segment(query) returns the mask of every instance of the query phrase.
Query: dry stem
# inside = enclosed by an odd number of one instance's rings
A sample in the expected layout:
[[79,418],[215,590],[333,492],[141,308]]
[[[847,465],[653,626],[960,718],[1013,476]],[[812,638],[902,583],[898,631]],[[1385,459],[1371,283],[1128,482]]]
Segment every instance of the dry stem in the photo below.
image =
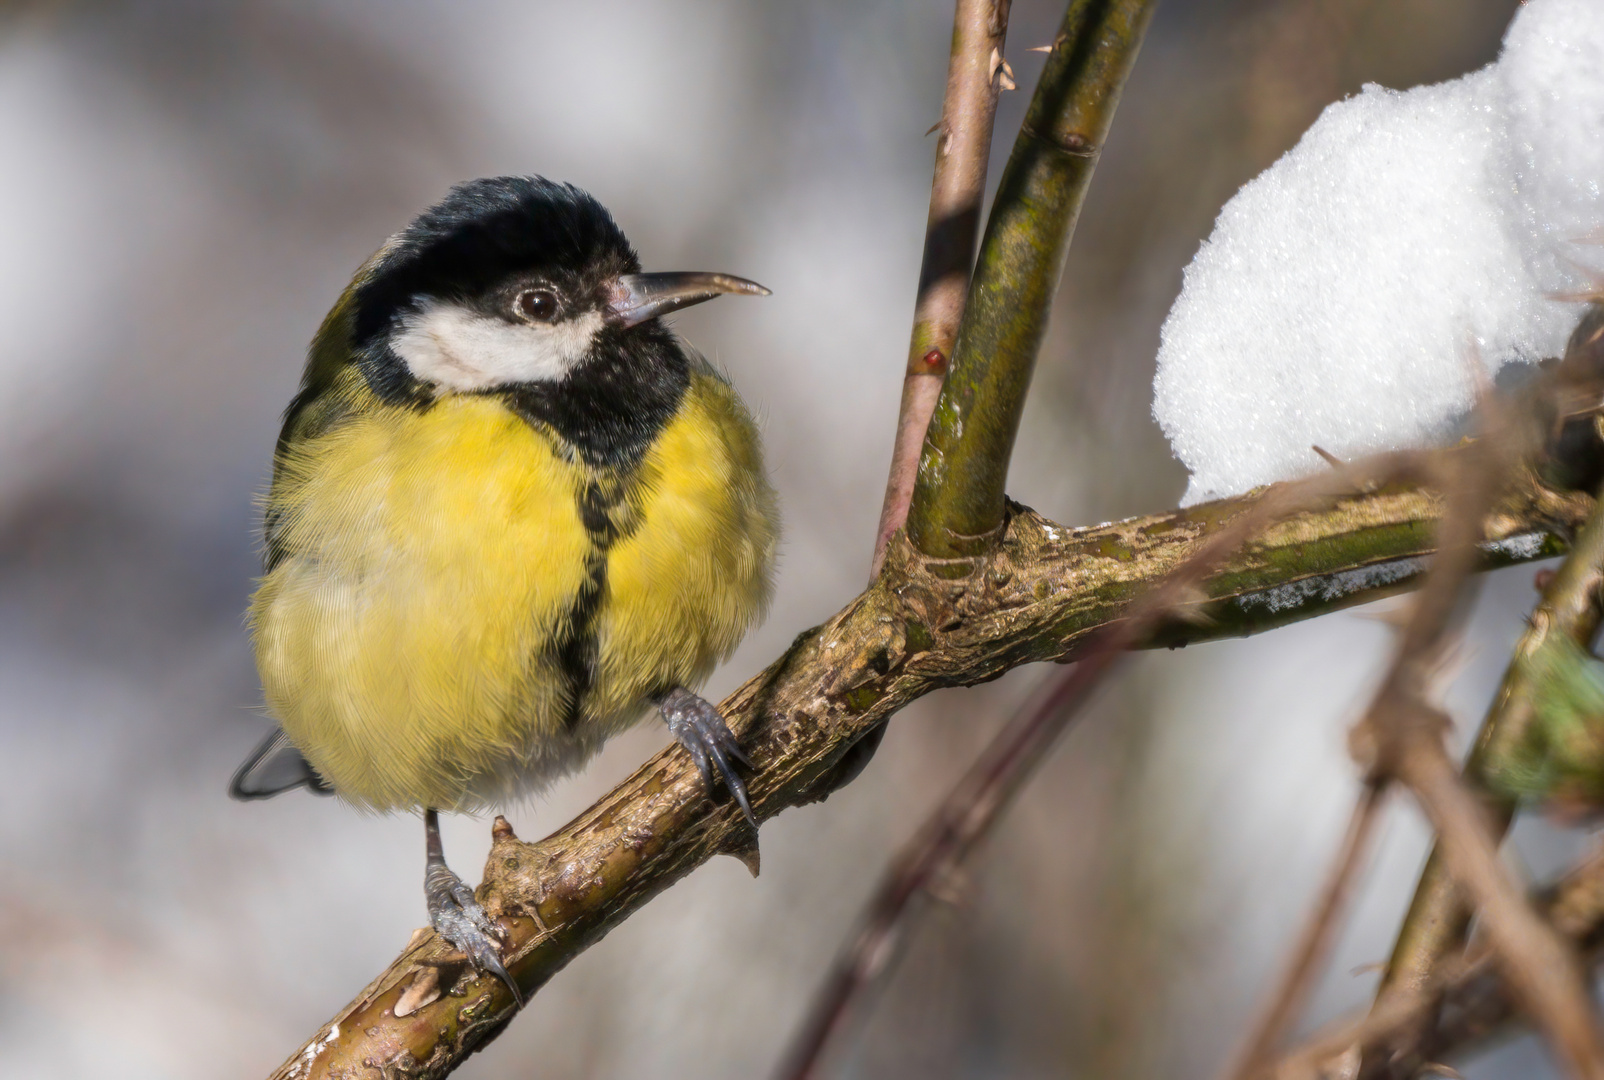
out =
[[[1578,536],[1572,551],[1548,582],[1495,695],[1464,770],[1464,780],[1485,803],[1494,840],[1500,839],[1513,819],[1514,799],[1490,791],[1488,777],[1505,763],[1511,748],[1519,744],[1533,721],[1537,692],[1524,662],[1554,634],[1563,634],[1586,649],[1601,624],[1600,591],[1604,584],[1604,513],[1595,512]],[[1377,995],[1378,1008],[1397,996],[1411,994],[1432,982],[1434,968],[1463,945],[1472,912],[1445,863],[1441,850],[1432,850],[1404,920]],[[1558,404],[1557,441],[1563,440],[1567,422],[1574,431],[1595,422],[1589,418],[1565,419],[1571,396],[1585,402],[1591,394],[1575,392],[1593,381],[1604,366],[1604,310],[1595,304],[1578,326],[1569,343],[1554,393]],[[1397,1069],[1409,1074],[1420,1063],[1403,1055],[1401,1047],[1389,1047],[1366,1060],[1364,1074]],[[1422,1028],[1431,1025],[1430,1009],[1416,1017]],[[1417,1033],[1403,1033],[1403,1043],[1418,1044]]]
[[1537,915],[1498,859],[1497,846],[1483,806],[1461,780],[1438,740],[1428,740],[1410,749],[1400,759],[1398,777],[1415,792],[1437,832],[1449,871],[1472,898],[1505,978],[1536,1024],[1546,1033],[1573,1076],[1594,1080],[1604,1077],[1604,1055],[1590,998],[1581,970],[1569,946]]
[[[1322,1076],[1322,1067],[1345,1051],[1370,1057],[1396,1048],[1401,1060],[1419,1065],[1457,1055],[1505,1028],[1514,1018],[1514,1010],[1504,982],[1497,975],[1486,947],[1479,947],[1472,956],[1450,955],[1435,967],[1424,985],[1395,994],[1356,1020],[1335,1024],[1282,1059],[1273,1069],[1259,1071],[1255,1076],[1290,1080]],[[1534,898],[1554,928],[1597,964],[1604,935],[1604,851],[1600,851],[1572,871],[1557,885]],[[1432,1019],[1440,1001],[1441,1018]]]

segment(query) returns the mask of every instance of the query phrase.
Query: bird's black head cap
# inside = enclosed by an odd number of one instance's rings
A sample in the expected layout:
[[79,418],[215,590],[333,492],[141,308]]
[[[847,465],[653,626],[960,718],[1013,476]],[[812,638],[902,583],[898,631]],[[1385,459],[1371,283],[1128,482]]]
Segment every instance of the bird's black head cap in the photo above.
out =
[[356,291],[353,340],[359,350],[379,336],[422,295],[447,300],[469,299],[520,272],[540,272],[559,278],[594,277],[595,283],[641,269],[639,258],[609,212],[591,195],[576,187],[536,176],[480,178],[454,186],[442,201],[425,211],[385,247]]
[[[640,270],[640,259],[607,209],[578,187],[535,176],[482,178],[461,184],[385,244],[355,286],[350,326],[353,354],[369,386],[384,401],[428,408],[435,392],[417,379],[393,349],[392,333],[426,302],[449,302],[481,310],[487,317],[505,317],[510,292],[531,281],[549,285],[571,301],[575,314],[604,307],[615,294],[619,280]],[[619,464],[636,458],[677,407],[688,378],[687,357],[660,319],[642,324],[604,326],[592,339],[589,361],[557,382],[515,383],[490,388],[528,421],[547,428],[593,464]]]
[[641,273],[639,258],[606,208],[577,187],[536,177],[495,177],[463,183],[388,241],[362,269],[314,341],[302,387],[286,416],[283,439],[333,424],[344,408],[312,409],[352,363],[376,398],[387,404],[428,410],[442,393],[496,395],[532,424],[555,435],[562,446],[596,465],[625,465],[637,460],[653,437],[674,416],[691,377],[691,361],[661,316],[726,293],[767,294],[759,284],[718,272]]

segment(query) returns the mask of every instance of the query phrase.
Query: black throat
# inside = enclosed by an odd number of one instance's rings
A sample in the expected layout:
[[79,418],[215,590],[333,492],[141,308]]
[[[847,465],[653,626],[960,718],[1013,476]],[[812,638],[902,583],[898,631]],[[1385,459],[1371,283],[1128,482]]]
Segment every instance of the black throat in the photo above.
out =
[[628,469],[637,465],[651,443],[677,412],[690,381],[690,359],[666,327],[654,321],[628,330],[604,329],[594,338],[589,357],[559,382],[523,383],[494,390],[528,423],[551,431],[585,463],[595,468]]

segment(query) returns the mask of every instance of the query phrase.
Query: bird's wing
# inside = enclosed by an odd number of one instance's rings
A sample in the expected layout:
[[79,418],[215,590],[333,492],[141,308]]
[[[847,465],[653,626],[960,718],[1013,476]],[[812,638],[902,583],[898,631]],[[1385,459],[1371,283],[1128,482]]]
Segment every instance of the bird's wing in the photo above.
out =
[[234,774],[229,787],[229,796],[242,801],[262,799],[302,786],[317,794],[331,794],[333,789],[322,779],[289,740],[282,729],[276,729],[259,745]]

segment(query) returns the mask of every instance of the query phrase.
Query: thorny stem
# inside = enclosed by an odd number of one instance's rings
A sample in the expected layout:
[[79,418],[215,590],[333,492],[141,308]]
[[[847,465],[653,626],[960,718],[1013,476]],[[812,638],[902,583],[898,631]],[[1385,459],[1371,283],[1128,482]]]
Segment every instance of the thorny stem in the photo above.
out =
[[1005,518],[1004,484],[1024,402],[1073,230],[1122,89],[1132,67],[1157,0],[1071,0],[1000,182],[972,279],[948,373],[926,434],[906,528],[915,549],[931,558],[962,559],[977,557],[993,544]]
[[1385,798],[1386,784],[1374,782],[1364,784],[1351,816],[1346,834],[1318,899],[1301,934],[1281,980],[1266,999],[1265,1011],[1246,1043],[1240,1062],[1229,1074],[1236,1080],[1252,1080],[1273,1058],[1283,1038],[1302,1013],[1307,998],[1321,972],[1345,910],[1357,884],[1359,868],[1366,854]]
[[912,495],[919,456],[957,335],[974,256],[1000,84],[1001,63],[1011,0],[957,0],[943,108],[938,133],[929,212],[911,337],[891,465],[873,555],[870,579],[879,574],[889,536],[904,525]]

